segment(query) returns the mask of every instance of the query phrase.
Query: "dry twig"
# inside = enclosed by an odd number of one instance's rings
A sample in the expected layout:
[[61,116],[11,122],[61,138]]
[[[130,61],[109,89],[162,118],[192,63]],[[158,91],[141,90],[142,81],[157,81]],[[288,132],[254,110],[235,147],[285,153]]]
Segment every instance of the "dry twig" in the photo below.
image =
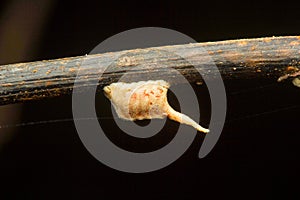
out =
[[[298,73],[300,68],[300,36],[285,36],[283,37],[272,37],[264,38],[235,40],[167,46],[142,49],[127,50],[122,52],[126,54],[114,63],[112,59],[119,52],[115,52],[51,60],[34,62],[13,64],[0,66],[0,105],[29,101],[58,96],[71,94],[75,78],[80,67],[86,74],[83,81],[78,85],[84,89],[91,80],[97,79],[100,86],[104,86],[116,81],[129,69],[134,69],[133,76],[147,77],[156,74],[158,80],[170,76],[169,71],[164,69],[170,66],[176,69],[182,74],[191,82],[198,82],[202,79],[195,68],[199,68],[203,72],[210,70],[207,60],[203,59],[208,54],[218,68],[224,80],[231,79],[251,79],[255,78],[272,79],[281,81]],[[197,62],[197,66],[192,66],[175,55],[162,52],[176,51],[180,56],[180,52],[195,52],[190,55]],[[96,72],[111,64],[108,70],[104,71],[103,76],[99,78]],[[210,78],[213,79],[215,71],[210,71]],[[206,51],[199,51],[199,49],[205,49]],[[176,84],[176,76],[174,80]]]

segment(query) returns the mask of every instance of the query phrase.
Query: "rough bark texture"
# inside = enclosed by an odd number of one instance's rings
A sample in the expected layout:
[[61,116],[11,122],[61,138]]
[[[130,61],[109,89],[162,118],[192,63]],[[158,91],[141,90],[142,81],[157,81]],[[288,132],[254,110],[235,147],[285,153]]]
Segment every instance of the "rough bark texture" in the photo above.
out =
[[[207,76],[211,81],[215,78],[214,74],[219,73],[211,67],[213,63],[217,66],[224,80],[231,79],[249,79],[258,78],[279,80],[280,81],[299,73],[300,65],[300,36],[286,36],[284,37],[272,37],[266,38],[234,40],[202,43],[198,43],[130,50],[59,59],[6,65],[0,66],[0,105],[29,101],[63,95],[71,94],[73,89],[73,84],[79,70],[85,75],[78,77],[80,81],[78,85],[83,91],[95,83],[95,79],[101,88],[106,85],[118,81],[121,76],[125,74],[129,75],[128,81],[147,80],[151,79],[155,80],[160,79],[168,80],[173,84],[180,84],[180,79],[177,79],[178,74],[170,73],[170,67],[175,69],[185,76],[189,82],[202,82],[202,76]],[[192,59],[195,64],[192,66],[187,60]],[[99,72],[104,73],[99,78]],[[197,70],[201,72],[200,76]],[[103,70],[108,66],[107,70]]]

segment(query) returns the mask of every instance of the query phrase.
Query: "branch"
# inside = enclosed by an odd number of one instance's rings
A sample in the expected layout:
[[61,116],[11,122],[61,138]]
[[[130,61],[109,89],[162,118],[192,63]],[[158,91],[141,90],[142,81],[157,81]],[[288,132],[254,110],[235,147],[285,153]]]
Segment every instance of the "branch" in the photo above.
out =
[[[12,64],[0,66],[0,105],[30,101],[64,95],[70,95],[72,92],[74,81],[79,70],[85,74],[84,77],[78,86],[84,91],[94,79],[98,81],[97,85],[101,87],[116,81],[125,73],[129,74],[132,80],[137,79],[171,79],[171,83],[179,84],[180,82],[168,68],[171,67],[177,70],[182,74],[191,82],[202,82],[202,76],[208,74],[210,79],[213,80],[214,76],[218,72],[211,68],[211,62],[207,62],[210,58],[218,68],[224,80],[233,79],[253,79],[253,78],[281,80],[291,77],[295,74],[299,73],[300,65],[300,36],[285,36],[283,37],[274,37],[254,39],[247,39],[199,43],[157,47],[142,49],[127,50],[119,52],[115,52],[51,60],[24,63]],[[193,59],[196,64],[192,66],[187,60]],[[98,75],[99,69],[103,74],[100,78]],[[115,61],[116,55],[123,55]],[[203,72],[201,77],[197,70]],[[185,54],[184,59],[179,56]],[[108,66],[107,70],[103,69]]]

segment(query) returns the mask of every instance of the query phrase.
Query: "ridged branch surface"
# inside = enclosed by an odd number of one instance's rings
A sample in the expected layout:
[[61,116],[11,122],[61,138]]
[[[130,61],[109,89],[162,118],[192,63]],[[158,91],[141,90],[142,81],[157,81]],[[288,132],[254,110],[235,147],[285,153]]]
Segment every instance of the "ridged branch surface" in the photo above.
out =
[[[282,37],[272,37],[253,39],[247,39],[188,44],[157,47],[142,49],[126,50],[121,52],[113,52],[52,60],[4,65],[0,66],[0,105],[30,101],[64,95],[69,95],[72,93],[74,81],[79,70],[84,73],[84,77],[80,77],[81,82],[77,86],[85,90],[93,80],[97,80],[97,85],[102,86],[118,81],[121,76],[130,71],[132,77],[140,77],[144,79],[155,77],[158,79],[166,79],[172,76],[173,84],[180,83],[180,79],[176,79],[166,68],[171,67],[175,69],[185,76],[189,82],[199,82],[203,81],[197,70],[197,69],[204,73],[209,72],[209,78],[213,80],[215,72],[207,63],[208,56],[217,67],[224,80],[231,79],[267,79],[282,80],[299,73],[300,65],[300,36],[286,36]],[[198,64],[192,66],[188,61],[189,56]],[[100,78],[98,74],[99,70],[104,73]],[[122,55],[119,59],[115,60],[116,55]],[[181,53],[185,55],[185,59],[180,58]],[[168,52],[176,51],[177,55]],[[109,66],[108,70],[103,69]]]

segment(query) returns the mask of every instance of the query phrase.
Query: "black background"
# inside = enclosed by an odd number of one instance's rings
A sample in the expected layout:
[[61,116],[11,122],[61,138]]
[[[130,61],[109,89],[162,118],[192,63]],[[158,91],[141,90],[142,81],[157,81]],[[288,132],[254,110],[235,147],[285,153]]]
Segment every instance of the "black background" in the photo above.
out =
[[[0,199],[61,199],[65,198],[82,199],[117,197],[129,199],[154,199],[179,198],[184,199],[219,198],[260,199],[280,197],[284,199],[299,199],[299,107],[300,90],[288,82],[278,84],[273,80],[247,80],[225,81],[228,100],[228,109],[226,123],[219,141],[211,153],[203,159],[198,159],[197,155],[204,136],[200,132],[189,150],[178,160],[166,168],[146,174],[130,174],[114,170],[102,164],[91,156],[82,144],[72,121],[22,126],[18,128],[11,140],[0,150]],[[291,2],[251,2],[241,1],[236,3],[225,1],[199,1],[195,2],[181,1],[141,2],[107,1],[53,1],[53,6],[45,25],[38,44],[38,51],[34,56],[10,62],[31,61],[81,55],[87,54],[99,43],[110,36],[129,29],[148,26],[164,27],[176,30],[188,35],[199,42],[244,38],[300,34],[300,24],[299,5]],[[44,101],[22,104],[22,122],[72,118],[71,97],[62,97]],[[174,122],[164,134],[172,134],[177,127]],[[4,11],[9,1],[2,1],[0,12]],[[196,89],[200,96],[206,93],[200,88]],[[107,107],[110,103],[104,99],[103,104]],[[120,141],[125,145],[131,141]],[[171,137],[166,135],[166,140]]]

